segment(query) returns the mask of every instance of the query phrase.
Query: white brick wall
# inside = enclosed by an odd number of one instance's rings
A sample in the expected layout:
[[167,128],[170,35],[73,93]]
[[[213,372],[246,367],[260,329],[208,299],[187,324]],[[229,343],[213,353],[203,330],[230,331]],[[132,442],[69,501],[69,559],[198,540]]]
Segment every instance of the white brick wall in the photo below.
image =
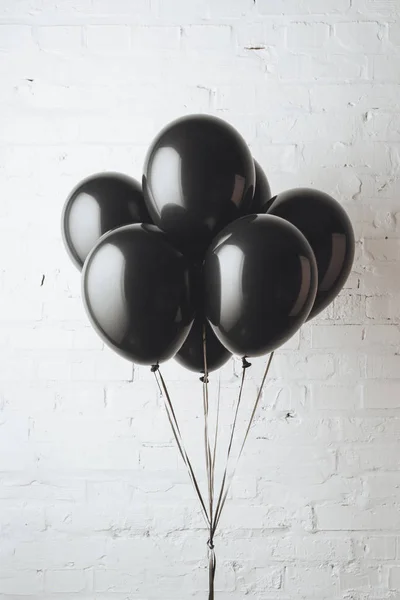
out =
[[[48,0],[0,0],[0,600],[178,600],[207,597],[206,535],[186,473],[181,465],[151,373],[113,355],[90,329],[81,304],[79,275],[64,252],[60,237],[60,213],[66,194],[79,179],[97,170],[121,170],[139,178],[147,144],[162,125],[183,113],[209,112],[227,119],[242,132],[269,177],[273,191],[311,184],[335,195],[349,211],[357,234],[357,255],[354,271],[339,298],[277,354],[269,383],[216,539],[218,600],[241,600],[246,595],[266,600],[330,600],[399,599],[400,580],[400,88],[400,3],[396,0]],[[164,367],[196,465],[202,465],[200,385],[197,377],[170,363]],[[225,438],[241,365],[232,361],[220,373]],[[245,401],[248,408],[263,369],[263,360],[254,360]]]

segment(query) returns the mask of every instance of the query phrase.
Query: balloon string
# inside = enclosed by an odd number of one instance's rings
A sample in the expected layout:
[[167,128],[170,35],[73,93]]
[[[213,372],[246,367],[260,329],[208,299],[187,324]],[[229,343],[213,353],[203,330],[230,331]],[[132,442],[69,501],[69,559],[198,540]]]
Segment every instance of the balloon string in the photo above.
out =
[[[206,469],[208,485],[209,505],[210,529],[210,536],[211,532],[213,517],[213,491],[214,483],[213,462],[211,448],[209,429],[209,405],[208,382],[207,348],[206,347],[206,332],[205,325],[203,325],[202,336],[204,371],[204,375],[201,379],[203,383],[203,400],[204,422],[204,439],[205,449]],[[210,540],[212,542],[211,537]]]
[[215,471],[215,461],[218,431],[219,413],[219,394],[218,397],[218,410],[216,424],[213,454],[211,448],[209,422],[209,402],[208,385],[209,381],[208,376],[207,353],[206,332],[206,328],[203,324],[202,335],[203,353],[204,371],[204,375],[201,379],[203,383],[203,398],[204,420],[204,436],[205,448],[206,468],[208,484],[209,514],[210,518],[208,546],[209,560],[209,600],[214,600],[214,583],[216,568],[216,561],[213,538],[214,534],[213,519],[214,521],[214,493]]
[[151,369],[154,374],[156,381],[164,399],[164,403],[171,428],[179,450],[183,460],[188,470],[189,476],[201,506],[203,515],[207,528],[211,528],[211,523],[200,488],[198,483],[190,460],[186,450],[184,444],[180,429],[173,406],[172,402],[163,377],[158,365],[154,365]]
[[[236,429],[237,419],[241,402],[244,385],[246,374],[246,369],[251,365],[243,358],[242,367],[242,371],[241,382],[238,397],[236,403],[234,418],[231,430],[231,433],[228,445],[224,472],[223,474],[219,497],[218,498],[215,515],[218,515],[225,487],[229,463],[234,436],[235,431]],[[213,523],[214,532],[215,532],[216,524]]]
[[216,569],[216,558],[214,548],[209,546],[209,591],[208,600],[214,600],[214,584]]
[[[213,520],[213,534],[214,534],[219,522],[226,500],[241,456],[253,422],[254,418],[262,393],[263,389],[271,364],[274,353],[272,351],[268,360],[259,389],[253,408],[240,450],[233,469],[229,483],[226,488],[221,497],[222,498]],[[243,366],[243,370],[248,367]]]

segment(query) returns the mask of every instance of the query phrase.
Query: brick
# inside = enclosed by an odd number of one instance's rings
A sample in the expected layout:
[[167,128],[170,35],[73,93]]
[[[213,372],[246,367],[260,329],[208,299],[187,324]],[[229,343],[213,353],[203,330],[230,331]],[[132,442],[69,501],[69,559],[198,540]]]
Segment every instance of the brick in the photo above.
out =
[[296,537],[291,535],[282,539],[278,539],[272,551],[273,557],[278,560],[297,560],[306,561],[310,563],[346,562],[352,559],[353,554],[352,549],[351,540],[343,538],[330,538],[325,535],[313,534],[311,536],[305,537]]
[[395,381],[391,382],[381,382],[369,381],[364,384],[363,401],[364,407],[373,409],[378,408],[400,408],[400,383]]
[[277,355],[274,359],[271,366],[271,375],[273,378],[284,379],[288,378],[293,380],[310,378],[321,379],[327,379],[334,371],[333,357],[329,354],[320,354],[310,354],[306,356],[297,355],[293,356],[289,355]]
[[367,81],[363,83],[335,84],[314,85],[310,91],[312,109],[317,111],[324,110],[337,110],[357,108],[366,111],[379,106],[380,111],[395,110],[398,103],[396,93],[399,89],[399,85],[391,83],[376,83],[373,85]]
[[32,51],[34,47],[34,43],[32,37],[31,27],[23,25],[11,25],[1,24],[0,29],[0,50],[11,52],[20,52]]
[[[366,57],[361,54],[332,54],[323,52],[314,55],[310,53],[304,54],[282,54],[278,56],[276,69],[279,79],[283,80],[316,82],[315,81],[331,83],[337,81],[344,83],[351,81],[358,81],[364,79],[367,67]],[[392,81],[398,82],[397,80],[392,72]],[[386,68],[389,72],[391,67],[390,64]]]
[[375,355],[367,357],[367,377],[373,379],[396,379],[399,377],[400,367],[400,355],[396,354],[391,355],[389,354],[384,356]]
[[366,239],[364,247],[366,252],[371,256],[373,260],[396,261],[400,260],[400,240],[396,239]]
[[94,25],[86,27],[87,46],[90,52],[105,54],[117,54],[129,51],[130,47],[131,34],[130,29],[126,26],[109,26],[111,25],[97,26]]
[[331,506],[320,506],[315,508],[318,529],[329,531],[357,531],[380,530],[387,530],[398,526],[399,518],[395,506],[391,505],[378,505],[371,509],[362,509],[352,506],[347,506],[333,505]]
[[382,437],[379,443],[364,445],[354,446],[343,450],[339,458],[339,462],[340,468],[349,473],[354,474],[367,470],[373,470],[384,468],[388,470],[394,470],[398,469],[400,459],[395,453],[397,450],[397,444],[393,443],[384,445]]
[[366,313],[369,318],[384,321],[389,321],[400,318],[400,295],[391,294],[390,296],[381,295],[368,297],[366,303]]
[[396,497],[400,486],[400,476],[396,473],[376,473],[374,474],[370,474],[365,477],[365,490],[369,497],[376,498],[385,498]]
[[34,32],[35,39],[40,49],[44,51],[66,53],[80,52],[82,50],[83,32],[81,27],[73,26],[49,26],[45,27],[38,27]]
[[194,25],[190,26],[184,27],[182,34],[182,45],[183,49],[189,52],[199,52],[199,51],[207,53],[220,52],[228,52],[232,47],[232,31],[230,27],[222,25],[218,26],[206,25]]
[[363,345],[364,328],[362,326],[352,325],[346,325],[342,326],[338,325],[332,326],[323,326],[319,325],[312,328],[312,348],[339,348],[343,347],[358,348]]
[[312,23],[301,22],[297,23],[292,23],[287,26],[287,44],[289,48],[308,48],[323,47],[329,36],[329,26],[325,23]]
[[365,550],[365,554],[368,559],[377,560],[394,560],[396,553],[396,538],[387,536],[383,537],[374,536],[363,539]]
[[285,588],[291,593],[298,593],[305,594],[309,597],[329,597],[337,593],[338,587],[337,575],[331,566],[315,567],[308,566],[306,567],[295,567],[289,566],[287,569],[286,580],[286,584]]
[[360,569],[351,569],[351,568],[341,571],[339,576],[340,582],[340,589],[343,591],[358,589],[369,589],[378,587],[381,582],[380,569],[374,566],[372,567],[367,567]]
[[379,82],[400,83],[400,76],[396,67],[396,58],[392,56],[384,55],[377,55],[372,57],[372,69],[373,79]]
[[31,571],[25,570],[21,572],[16,571],[0,574],[0,594],[4,594],[4,598],[12,598],[25,595],[29,596],[33,594],[37,594],[40,596],[43,591],[43,572]]
[[352,411],[361,407],[361,394],[362,390],[360,385],[342,386],[344,385],[329,385],[311,384],[311,401],[313,409],[322,410],[345,410]]
[[183,19],[191,21],[203,19],[208,17],[208,4],[200,0],[194,0],[191,2],[187,2],[184,0],[158,0],[156,9],[158,17],[164,20],[174,20],[179,21]]
[[70,593],[81,592],[85,591],[86,581],[85,571],[73,569],[65,569],[61,570],[47,570],[45,574],[44,588],[46,592],[50,593],[59,592],[68,592]]
[[383,35],[383,27],[374,22],[356,22],[335,23],[334,27],[333,37],[335,44],[335,50],[339,52],[341,51],[345,53],[350,52],[366,52],[372,54],[377,54],[383,51],[383,45],[382,41]]
[[350,7],[350,3],[349,0],[339,0],[337,3],[332,0],[326,0],[322,6],[317,0],[302,0],[298,1],[294,0],[279,0],[276,2],[272,3],[267,0],[260,0],[257,6],[260,14],[273,15],[291,15],[314,14],[342,13]]
[[151,47],[153,51],[160,50],[175,50],[179,49],[181,34],[179,27],[144,27],[137,26],[132,29],[132,48],[139,53],[143,53],[144,48]]

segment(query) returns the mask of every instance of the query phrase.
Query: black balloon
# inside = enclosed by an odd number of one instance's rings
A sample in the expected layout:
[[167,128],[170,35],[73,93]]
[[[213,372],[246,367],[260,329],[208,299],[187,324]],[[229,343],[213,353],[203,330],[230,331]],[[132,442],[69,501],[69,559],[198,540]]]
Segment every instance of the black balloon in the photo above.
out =
[[351,270],[354,258],[355,245],[353,229],[350,220],[345,211],[337,201],[327,194],[314,189],[300,188],[289,190],[279,194],[274,198],[268,214],[279,216],[290,222],[300,230],[311,245],[316,259],[318,270],[318,286],[316,298],[309,319],[315,316],[330,304],[342,288]]
[[266,212],[271,203],[271,189],[267,178],[264,172],[258,162],[254,159],[255,169],[255,189],[253,198],[250,204],[250,206],[247,210],[247,214],[259,213]]
[[203,326],[205,326],[206,349],[207,367],[208,372],[214,371],[227,362],[231,354],[217,339],[208,323],[201,317],[196,317],[192,327],[186,340],[181,348],[175,357],[177,362],[188,369],[197,372],[204,372],[203,332]]
[[125,175],[111,172],[92,175],[78,184],[67,198],[62,215],[62,230],[64,242],[70,256],[77,267],[81,269],[87,256],[98,240],[103,234],[115,228],[126,224],[143,222],[152,223],[146,208],[140,184],[135,180]]
[[253,195],[255,175],[253,159],[244,140],[234,128],[220,119],[206,115],[191,115],[174,121],[161,131],[151,145],[146,158],[142,183],[147,206],[154,223],[166,232],[177,247],[194,257],[201,257],[214,236],[223,226],[240,216],[242,207],[248,204]]
[[317,267],[311,247],[299,230],[283,219],[267,215],[248,215],[229,225],[219,234],[207,252],[204,267],[205,295],[205,312],[215,334],[222,344],[235,354],[243,356],[259,356],[274,350],[291,337],[306,319],[314,302],[317,284]]
[[86,260],[83,271],[83,297],[85,306],[93,326],[108,345],[125,358],[139,364],[153,364],[164,361],[174,356],[184,342],[194,318],[193,302],[191,296],[191,273],[186,258],[168,243],[166,235],[153,225],[137,224],[115,229],[101,238]]

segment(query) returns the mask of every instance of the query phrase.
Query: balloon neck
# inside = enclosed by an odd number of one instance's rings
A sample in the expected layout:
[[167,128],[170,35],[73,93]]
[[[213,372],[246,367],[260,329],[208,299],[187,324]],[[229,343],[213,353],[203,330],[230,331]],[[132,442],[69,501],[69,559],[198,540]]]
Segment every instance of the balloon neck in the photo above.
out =
[[242,368],[245,369],[250,367],[251,365],[251,363],[246,360],[246,357],[243,357],[242,360]]

